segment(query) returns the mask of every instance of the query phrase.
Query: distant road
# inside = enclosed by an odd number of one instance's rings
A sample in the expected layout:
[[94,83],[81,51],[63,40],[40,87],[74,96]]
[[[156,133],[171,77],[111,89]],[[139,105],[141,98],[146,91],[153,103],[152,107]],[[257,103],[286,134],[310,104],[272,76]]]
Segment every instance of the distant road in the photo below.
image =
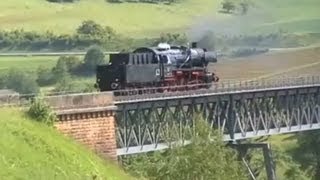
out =
[[[17,56],[55,56],[72,55],[84,55],[87,53],[85,52],[21,52],[17,53],[13,52],[15,53],[0,53],[0,57],[4,57]],[[119,52],[114,52],[110,51],[112,52],[103,52],[106,54],[118,53]]]

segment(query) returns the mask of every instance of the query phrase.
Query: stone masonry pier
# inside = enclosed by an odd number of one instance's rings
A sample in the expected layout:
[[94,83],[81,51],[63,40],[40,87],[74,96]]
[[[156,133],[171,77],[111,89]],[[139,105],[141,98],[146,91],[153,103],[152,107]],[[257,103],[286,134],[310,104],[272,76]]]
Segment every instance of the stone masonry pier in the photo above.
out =
[[117,160],[116,148],[115,125],[114,111],[116,110],[116,106],[113,105],[113,97],[112,93],[99,93],[95,94],[89,93],[91,94],[76,94],[60,96],[52,96],[45,99],[54,110],[58,117],[58,121],[55,123],[55,127],[64,134],[71,137],[80,143],[86,146],[96,153],[108,159]]

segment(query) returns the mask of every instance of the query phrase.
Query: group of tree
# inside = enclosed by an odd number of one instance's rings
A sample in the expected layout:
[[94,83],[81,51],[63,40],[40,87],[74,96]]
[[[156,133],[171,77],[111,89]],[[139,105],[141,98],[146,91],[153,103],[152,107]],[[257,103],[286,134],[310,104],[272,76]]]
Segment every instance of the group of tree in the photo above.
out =
[[42,33],[31,31],[24,31],[23,29],[10,31],[0,31],[0,49],[19,50],[39,51],[40,50],[57,50],[61,51],[70,50],[82,50],[87,48],[93,45],[98,45],[104,47],[108,49],[116,49],[122,41],[120,36],[117,35],[113,29],[107,26],[103,27],[103,26],[94,22],[95,21],[88,20],[83,22],[77,29],[74,34],[70,34],[58,35],[51,32]]
[[248,13],[249,7],[253,5],[253,2],[250,0],[225,0],[222,2],[222,6],[223,12],[232,14],[235,13],[239,12],[243,15]]
[[37,72],[26,72],[16,68],[10,69],[8,73],[2,74],[0,77],[0,89],[11,89],[22,94],[36,94],[40,92],[40,87],[45,86],[55,86],[54,92],[72,92],[70,91],[84,92],[93,91],[94,89],[93,84],[87,84],[79,83],[71,77],[83,77],[90,76],[94,75],[96,65],[102,64],[106,62],[103,50],[97,46],[92,46],[87,52],[83,60],[75,56],[61,56],[58,60],[56,64],[53,68],[49,68],[42,66],[38,67]]
[[0,31],[0,50],[3,49],[11,51],[21,50],[30,51],[39,51],[43,50],[58,51],[84,50],[94,45],[100,46],[108,51],[119,51],[119,49],[131,50],[139,46],[146,46],[151,45],[160,40],[161,38],[167,41],[173,42],[177,42],[177,43],[186,41],[186,36],[179,34],[171,34],[169,33],[162,35],[158,38],[148,38],[140,39],[133,37],[126,37],[119,34],[115,32],[115,30],[108,26],[104,26],[97,23],[91,20],[87,20],[82,22],[80,26],[76,28],[74,34],[55,34],[51,32],[42,33],[31,31],[18,30],[8,31]]

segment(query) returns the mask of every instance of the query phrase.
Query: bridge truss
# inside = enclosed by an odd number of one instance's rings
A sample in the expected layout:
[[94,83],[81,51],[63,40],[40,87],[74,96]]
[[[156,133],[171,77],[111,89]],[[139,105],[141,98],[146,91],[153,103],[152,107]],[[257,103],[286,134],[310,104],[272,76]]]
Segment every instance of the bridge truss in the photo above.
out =
[[152,99],[124,102],[119,102],[116,104],[118,108],[116,116],[117,155],[125,155],[160,150],[168,147],[165,140],[169,131],[174,131],[177,137],[184,139],[188,144],[188,140],[193,133],[194,124],[199,116],[208,122],[212,128],[217,128],[223,133],[224,141],[234,141],[249,138],[270,135],[293,132],[316,129],[320,129],[320,84],[270,88],[251,90],[246,90],[218,93],[197,94],[185,96],[179,96],[168,98]]

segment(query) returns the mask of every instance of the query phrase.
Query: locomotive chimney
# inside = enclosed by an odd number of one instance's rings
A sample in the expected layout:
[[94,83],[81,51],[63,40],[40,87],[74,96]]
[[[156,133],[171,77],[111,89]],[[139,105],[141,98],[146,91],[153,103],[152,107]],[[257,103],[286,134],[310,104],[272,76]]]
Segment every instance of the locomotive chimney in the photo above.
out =
[[192,48],[197,48],[197,42],[192,42]]

